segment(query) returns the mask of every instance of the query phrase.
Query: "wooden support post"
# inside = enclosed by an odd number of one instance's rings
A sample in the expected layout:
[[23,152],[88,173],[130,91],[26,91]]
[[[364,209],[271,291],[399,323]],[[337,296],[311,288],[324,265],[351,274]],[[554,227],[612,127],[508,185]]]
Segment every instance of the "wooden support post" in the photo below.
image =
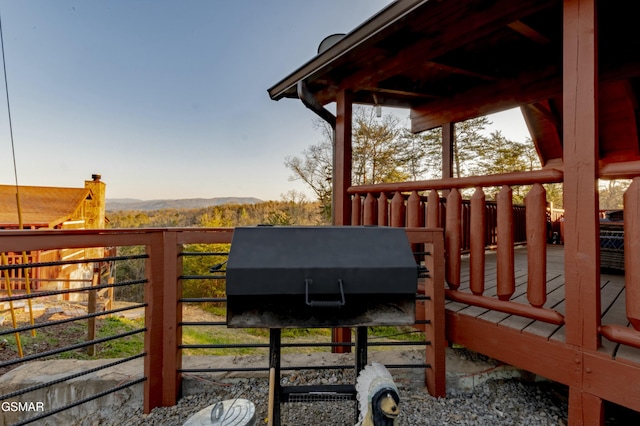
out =
[[[599,248],[599,205],[597,185],[599,153],[598,140],[598,108],[597,29],[596,0],[564,0],[563,5],[563,137],[565,232],[565,299],[566,343],[585,350],[596,351],[600,345],[599,329],[601,318]],[[601,398],[585,393],[583,383],[570,387],[568,425],[603,425],[603,408]],[[584,370],[584,355],[576,359],[577,368]]]
[[[97,290],[88,290],[88,297],[87,310],[88,314],[94,314],[97,310]],[[92,317],[87,320],[88,327],[87,334],[87,341],[91,341],[96,339],[96,317]],[[94,287],[99,284],[99,268],[94,267],[93,275],[91,283],[91,287]],[[87,348],[87,354],[90,356],[95,356],[96,352],[96,348],[95,345],[88,345]]]
[[[343,90],[338,93],[336,99],[336,124],[335,133],[334,156],[333,209],[333,224],[339,226],[350,225],[351,213],[351,204],[347,189],[351,186],[352,158],[352,92]],[[347,328],[332,329],[332,342],[351,343],[351,331]],[[338,346],[331,350],[336,353],[346,353],[351,352],[350,346]]]
[[434,233],[432,244],[427,244],[425,248],[431,255],[425,257],[425,265],[430,272],[430,276],[425,286],[425,295],[430,297],[424,317],[429,321],[424,327],[426,340],[431,340],[431,344],[426,346],[426,363],[432,366],[426,371],[425,383],[430,394],[435,397],[446,397],[446,351],[445,320],[444,261],[444,241],[441,233]]
[[[112,310],[114,307],[114,289],[113,287],[109,287],[107,293],[107,297],[108,299],[105,306],[105,310]],[[108,284],[113,285],[115,281],[115,277],[109,277],[108,280]]]
[[598,82],[597,59],[597,24],[595,0],[566,0],[564,4],[563,120],[564,182],[565,233],[566,319],[566,343],[596,351],[600,344],[598,329],[600,325],[599,209],[597,185],[598,167],[598,117],[597,104]]
[[604,411],[603,402],[601,398],[595,396],[582,391],[582,389],[570,387],[569,398],[569,425],[592,426],[599,426],[604,425]]
[[351,186],[352,158],[352,97],[350,91],[342,91],[337,95],[336,104],[337,111],[336,120],[334,155],[333,209],[334,225],[349,225],[351,217],[350,210],[350,199],[347,189]]
[[162,327],[164,335],[163,350],[163,377],[164,386],[162,398],[162,406],[172,406],[177,403],[181,388],[181,375],[177,370],[182,367],[182,352],[178,347],[182,342],[182,327],[178,325],[182,322],[182,303],[178,302],[182,295],[182,281],[178,279],[182,272],[182,258],[181,254],[182,246],[178,247],[176,231],[163,232],[163,250],[162,254],[163,270],[162,288],[163,294],[163,314]]
[[[449,122],[442,125],[442,179],[452,178],[454,175],[454,157],[455,135],[455,123]],[[447,198],[449,191],[447,190],[443,190],[443,196]]]
[[443,144],[442,157],[442,179],[450,178],[454,176],[453,170],[454,162],[455,129],[455,123],[448,122],[442,126],[442,140]]
[[162,261],[163,241],[161,233],[155,233],[151,235],[152,243],[146,247],[146,253],[149,257],[145,264],[145,275],[147,279],[144,289],[144,300],[147,305],[145,309],[145,326],[147,330],[144,336],[144,346],[146,354],[144,361],[144,375],[146,379],[143,385],[144,398],[143,403],[143,413],[148,414],[154,408],[162,406],[162,392],[163,382],[162,378],[163,358],[163,348],[162,311],[163,307],[162,290]]

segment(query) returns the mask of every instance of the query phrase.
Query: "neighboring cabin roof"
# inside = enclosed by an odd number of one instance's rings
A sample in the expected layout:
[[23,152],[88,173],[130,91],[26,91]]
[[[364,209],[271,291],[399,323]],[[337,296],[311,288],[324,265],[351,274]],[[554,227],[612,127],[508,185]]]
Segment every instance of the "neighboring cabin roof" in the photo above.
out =
[[[553,160],[562,160],[563,114],[562,105],[563,83],[563,2],[559,0],[400,0],[393,3],[349,33],[337,43],[297,68],[268,90],[271,99],[297,98],[296,82],[303,81],[321,105],[334,102],[339,91],[350,90],[354,103],[410,108],[412,131],[417,132],[515,107],[521,107],[543,165]],[[598,5],[598,44],[600,157],[604,161],[616,162],[640,159],[639,117],[640,113],[640,61],[636,53],[640,48],[635,14],[628,3],[600,1]]]
[[[19,187],[21,209],[24,228],[35,227],[39,228],[46,227],[53,228],[58,225],[73,218],[74,213],[81,207],[85,199],[90,196],[90,190],[85,188],[73,188],[26,186]],[[16,187],[11,185],[0,185],[0,227],[17,227],[19,222],[16,198]]]

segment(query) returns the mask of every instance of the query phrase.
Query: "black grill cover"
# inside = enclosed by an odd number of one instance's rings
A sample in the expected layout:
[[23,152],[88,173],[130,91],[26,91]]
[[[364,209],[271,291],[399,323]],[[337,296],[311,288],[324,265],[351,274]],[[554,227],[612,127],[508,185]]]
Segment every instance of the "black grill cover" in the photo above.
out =
[[376,325],[390,325],[413,323],[415,316],[415,296],[417,288],[417,266],[404,230],[399,228],[375,227],[259,227],[235,229],[227,266],[228,325],[232,327],[294,327]]

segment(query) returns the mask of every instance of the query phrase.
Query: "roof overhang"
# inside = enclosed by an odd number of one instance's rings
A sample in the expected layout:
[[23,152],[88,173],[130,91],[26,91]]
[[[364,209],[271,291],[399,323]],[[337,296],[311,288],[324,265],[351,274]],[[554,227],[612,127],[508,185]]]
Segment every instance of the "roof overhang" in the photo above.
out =
[[[563,0],[402,0],[394,2],[346,35],[334,45],[302,65],[268,90],[271,99],[297,98],[297,83],[302,80],[321,106],[333,102],[341,91],[349,91],[354,103],[406,108],[411,110],[411,131],[417,132],[521,106],[543,164],[562,155],[562,136],[563,50],[566,37],[563,27]],[[616,2],[598,2],[598,61],[601,158],[640,158],[638,119],[640,115],[640,59],[632,53],[640,50],[640,39],[637,35],[635,17],[629,5]]]
[[385,8],[347,34],[340,40],[328,49],[312,58],[302,66],[268,89],[269,96],[274,100],[279,100],[283,98],[297,98],[297,81],[308,81],[321,78],[322,74],[348,61],[354,56],[349,53],[355,53],[358,48],[363,49],[372,44],[374,40],[384,38],[385,30],[389,32],[394,25],[417,8],[431,0],[404,0],[393,2]]

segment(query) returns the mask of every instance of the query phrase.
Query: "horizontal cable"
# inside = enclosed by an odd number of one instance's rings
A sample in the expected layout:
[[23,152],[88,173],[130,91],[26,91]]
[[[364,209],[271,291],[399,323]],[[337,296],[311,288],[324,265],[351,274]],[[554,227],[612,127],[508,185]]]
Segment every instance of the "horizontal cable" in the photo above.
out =
[[227,325],[226,321],[222,321],[220,322],[180,322],[179,321],[178,326],[225,326]]
[[[181,373],[205,373],[237,371],[238,372],[250,372],[269,371],[269,367],[246,367],[242,368],[204,368],[182,369],[176,370]],[[314,370],[353,369],[355,365],[329,365],[319,366],[321,365],[313,366],[299,366],[281,367],[280,371]]]
[[431,343],[427,341],[405,341],[399,342],[395,341],[397,342],[384,342],[368,343],[367,346],[370,347],[377,346],[375,347],[390,346],[423,346],[428,345]]
[[146,302],[141,304],[134,305],[127,307],[119,308],[111,310],[98,312],[81,316],[77,316],[66,319],[54,321],[45,322],[32,325],[9,329],[0,331],[0,336],[17,332],[29,331],[35,329],[67,323],[75,321],[97,317],[101,316],[135,309],[144,307],[148,306]]
[[227,298],[180,298],[179,297],[178,302],[187,303],[196,303],[209,302],[213,302],[218,303],[227,301]]
[[423,363],[421,364],[385,364],[385,367],[390,369],[407,368],[421,368],[425,369],[427,368],[431,368],[431,364],[427,363]]
[[5,265],[0,265],[0,271],[7,270],[23,269],[43,267],[65,265],[97,263],[102,263],[112,261],[144,259],[150,257],[146,254],[140,254],[142,255],[121,256],[117,256],[98,258],[71,260],[42,262],[24,263],[20,263]]
[[109,288],[123,287],[130,285],[137,285],[147,283],[148,281],[146,278],[144,279],[125,281],[111,284],[102,284],[94,286],[79,287],[71,289],[44,291],[38,291],[37,293],[25,294],[17,296],[6,297],[0,298],[0,302],[30,299],[34,299],[34,298],[51,296],[63,294],[75,293],[85,291],[96,290],[96,291]]
[[179,254],[182,256],[228,256],[230,252],[183,252]]
[[216,279],[226,279],[226,275],[218,274],[220,275],[183,275],[178,277],[178,279],[183,280],[195,280]]
[[147,353],[141,353],[106,364],[90,369],[81,371],[81,372],[66,376],[52,381],[21,389],[17,391],[3,395],[0,395],[0,401],[18,396],[41,389],[73,379],[105,369],[137,359],[145,356]]
[[228,349],[239,348],[237,349],[244,348],[269,348],[269,344],[180,344],[177,348],[184,349]]
[[67,346],[64,347],[30,355],[0,363],[0,368],[38,359],[57,354],[74,350],[116,339],[148,331],[145,327],[138,329],[112,336],[107,337]]

